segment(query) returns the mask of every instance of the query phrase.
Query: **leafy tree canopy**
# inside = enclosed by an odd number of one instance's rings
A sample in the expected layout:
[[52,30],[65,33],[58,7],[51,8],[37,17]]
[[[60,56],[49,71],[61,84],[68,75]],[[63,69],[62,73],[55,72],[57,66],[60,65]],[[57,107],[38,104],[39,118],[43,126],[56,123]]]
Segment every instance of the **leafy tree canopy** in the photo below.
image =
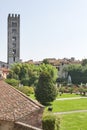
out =
[[82,62],[82,66],[83,66],[87,65],[87,59],[83,59]]
[[42,71],[46,71],[49,72],[50,76],[54,77],[53,78],[54,83],[55,82],[58,75],[57,69],[51,65],[49,64],[44,64],[44,63],[38,66],[34,65],[35,64],[21,63],[16,63],[12,65],[10,71],[10,72],[8,76],[8,78],[13,78],[17,80],[20,80],[20,83],[24,85],[31,86],[36,86],[37,82],[38,82],[39,76]]
[[57,71],[53,66],[46,64],[47,65],[43,64],[40,66],[40,74],[37,86],[35,91],[35,95],[37,100],[44,105],[47,104],[55,99],[57,95],[57,89],[55,84],[56,82],[57,75]]
[[76,64],[72,65],[70,65],[64,69],[67,70],[69,76],[70,74],[72,81],[73,84],[76,84],[87,83],[87,65],[83,66],[81,64],[77,65]]

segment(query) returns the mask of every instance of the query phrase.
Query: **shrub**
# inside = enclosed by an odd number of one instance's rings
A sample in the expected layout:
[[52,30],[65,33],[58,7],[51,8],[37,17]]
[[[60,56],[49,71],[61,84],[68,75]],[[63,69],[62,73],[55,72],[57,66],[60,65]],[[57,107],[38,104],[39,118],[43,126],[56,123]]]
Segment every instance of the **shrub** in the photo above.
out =
[[19,81],[15,79],[6,79],[5,81],[9,84],[13,86],[18,86],[19,85]]
[[49,76],[51,75],[47,72],[42,72],[40,75],[39,80],[37,86],[35,90],[35,96],[36,98],[41,104],[46,105],[53,101],[53,99],[54,101],[56,97],[58,93],[58,92],[57,88],[54,83],[53,80],[52,76]]
[[17,87],[18,90],[22,92],[28,96],[29,96],[29,95],[34,93],[34,91],[33,87],[25,86],[21,86],[23,87]]
[[42,126],[43,130],[60,130],[60,118],[57,116],[51,113],[51,114],[44,115],[42,121]]

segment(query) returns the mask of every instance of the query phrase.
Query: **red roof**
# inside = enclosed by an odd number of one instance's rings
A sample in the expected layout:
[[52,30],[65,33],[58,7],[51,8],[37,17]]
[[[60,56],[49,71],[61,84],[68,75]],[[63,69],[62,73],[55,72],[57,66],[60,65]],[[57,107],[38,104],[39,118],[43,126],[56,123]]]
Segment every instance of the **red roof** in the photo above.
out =
[[6,83],[2,80],[0,80],[0,120],[6,120],[11,121],[18,120],[18,119],[23,117],[27,115],[28,115],[36,110],[38,110],[42,108],[43,108],[43,106],[36,102],[35,102],[19,91],[15,89],[15,88],[10,85]]

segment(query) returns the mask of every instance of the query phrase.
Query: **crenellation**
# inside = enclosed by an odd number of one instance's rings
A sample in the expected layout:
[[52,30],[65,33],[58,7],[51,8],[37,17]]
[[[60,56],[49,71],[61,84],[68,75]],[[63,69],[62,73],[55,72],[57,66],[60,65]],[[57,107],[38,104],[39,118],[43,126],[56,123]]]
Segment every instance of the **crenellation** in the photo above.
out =
[[20,14],[8,14],[8,18],[20,18]]
[[17,14],[15,14],[15,17],[17,17]]
[[8,14],[8,17],[12,16],[10,15],[12,14]]
[[18,18],[20,18],[20,14],[18,14]]
[[14,18],[14,14],[12,14],[13,19]]

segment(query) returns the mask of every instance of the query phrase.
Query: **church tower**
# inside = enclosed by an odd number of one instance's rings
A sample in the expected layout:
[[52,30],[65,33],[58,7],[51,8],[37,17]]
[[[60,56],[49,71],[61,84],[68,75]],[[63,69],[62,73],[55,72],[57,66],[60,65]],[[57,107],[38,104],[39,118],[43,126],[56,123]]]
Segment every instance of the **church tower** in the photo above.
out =
[[9,65],[15,63],[15,62],[19,62],[20,60],[20,15],[18,14],[19,15],[15,14],[11,14],[13,15],[9,14],[8,17],[8,46],[7,44],[8,48],[8,52],[7,56],[8,62]]

